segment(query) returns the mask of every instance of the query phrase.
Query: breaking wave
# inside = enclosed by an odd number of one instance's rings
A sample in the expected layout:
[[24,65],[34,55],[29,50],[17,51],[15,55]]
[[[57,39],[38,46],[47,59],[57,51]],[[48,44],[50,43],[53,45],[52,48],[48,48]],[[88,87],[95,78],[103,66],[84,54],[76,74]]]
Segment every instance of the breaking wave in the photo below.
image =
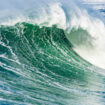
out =
[[104,87],[105,81],[104,77],[105,73],[104,71],[105,65],[105,36],[105,30],[104,19],[100,16],[94,14],[101,14],[93,9],[87,8],[83,6],[87,4],[82,4],[78,1],[79,2],[68,2],[71,3],[60,1],[62,2],[51,3],[53,2],[42,3],[42,5],[37,5],[37,9],[30,8],[23,11],[18,10],[18,16],[13,14],[9,18],[9,15],[2,15],[5,17],[0,17],[0,84],[0,104],[13,105],[37,105],[41,104],[48,105],[103,105],[104,101]]

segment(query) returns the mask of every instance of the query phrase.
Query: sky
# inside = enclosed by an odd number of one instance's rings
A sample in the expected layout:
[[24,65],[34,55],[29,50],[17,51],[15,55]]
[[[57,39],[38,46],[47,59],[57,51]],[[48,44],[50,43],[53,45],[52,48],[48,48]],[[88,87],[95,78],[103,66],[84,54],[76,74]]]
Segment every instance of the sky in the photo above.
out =
[[97,2],[98,3],[105,2],[105,0],[84,0],[82,1],[89,2]]

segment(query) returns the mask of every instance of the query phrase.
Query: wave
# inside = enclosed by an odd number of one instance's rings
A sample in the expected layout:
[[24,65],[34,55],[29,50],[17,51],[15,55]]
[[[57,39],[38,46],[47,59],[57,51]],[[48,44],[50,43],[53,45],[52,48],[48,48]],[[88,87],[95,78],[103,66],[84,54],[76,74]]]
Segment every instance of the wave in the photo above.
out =
[[[58,26],[57,27],[65,30],[65,33],[69,34],[67,35],[69,36],[74,36],[70,34],[74,32],[70,32],[74,29],[75,30],[74,34],[77,34],[77,35],[74,35],[76,41],[78,39],[83,41],[83,40],[87,42],[88,39],[88,44],[86,42],[86,45],[84,42],[83,46],[81,43],[81,46],[75,46],[74,48],[77,53],[86,60],[91,63],[99,67],[104,68],[105,68],[104,64],[105,62],[105,60],[102,60],[102,58],[105,58],[104,50],[105,51],[104,45],[105,45],[104,41],[105,27],[104,23],[101,19],[101,18],[94,16],[90,16],[92,15],[87,12],[90,12],[82,7],[81,8],[77,7],[74,3],[71,3],[72,7],[68,7],[66,4],[66,7],[60,3],[50,3],[46,8],[44,7],[40,8],[39,10],[34,13],[36,14],[33,18],[33,15],[30,19],[30,17],[24,16],[26,17],[22,16],[16,18],[18,19],[14,18],[10,19],[6,21],[1,22],[1,25],[14,25],[19,22],[26,22],[36,24],[40,26],[40,27],[45,26],[50,27],[54,25]],[[78,34],[78,30],[81,28],[84,32],[80,32],[79,30],[79,36]],[[88,49],[89,47],[87,48],[88,45],[90,46],[90,43],[93,47],[90,49]],[[74,41],[72,44],[75,45]],[[31,14],[30,12],[27,14]],[[88,38],[89,36],[90,38],[90,39]],[[75,39],[70,39],[73,40]],[[73,7],[74,5],[74,9]],[[85,35],[85,39],[84,37]],[[76,38],[77,36],[78,38]]]
[[[48,27],[44,27],[40,28],[38,25],[34,25],[27,23],[17,23],[16,25],[12,26],[1,26],[0,31],[0,39],[0,50],[0,70],[1,68],[0,79],[2,83],[4,79],[6,83],[1,84],[0,88],[1,90],[1,98],[2,98],[0,102],[2,104],[6,103],[7,104],[24,104],[26,105],[31,103],[32,104],[39,104],[43,103],[48,104],[69,104],[69,101],[74,101],[71,103],[76,103],[76,99],[78,103],[78,97],[74,97],[76,96],[74,95],[78,93],[79,97],[82,97],[82,94],[84,94],[84,90],[88,91],[89,93],[94,90],[94,87],[98,92],[98,89],[102,89],[98,86],[96,87],[94,84],[98,84],[98,81],[102,82],[101,81],[96,79],[93,83],[93,79],[94,77],[99,78],[94,71],[94,70],[98,69],[93,66],[89,63],[82,59],[78,54],[73,51],[73,46],[69,40],[67,38],[64,31],[61,29],[57,28],[57,26]],[[91,80],[92,84],[88,84],[88,86],[92,86],[93,87],[87,89],[87,85],[86,85]],[[71,98],[73,94],[74,99],[70,100],[65,98]],[[79,101],[80,103],[78,104],[83,104],[84,102]],[[78,85],[84,85],[83,88]],[[59,99],[55,96],[60,96]],[[46,97],[50,97],[47,100]],[[94,97],[93,95],[90,97]],[[22,101],[24,100],[25,102]]]
[[104,61],[105,63],[104,56],[105,58],[104,50],[105,52],[104,43],[105,45],[104,38],[105,28],[104,21],[101,17],[90,13],[90,9],[84,7],[82,3],[80,6],[80,2],[70,1],[71,4],[65,1],[53,3],[53,2],[48,3],[43,2],[34,9],[32,8],[26,9],[27,13],[23,12],[21,15],[5,18],[0,18],[0,84],[0,104],[15,105],[20,105],[18,104],[27,105],[37,105],[41,104],[56,105],[72,105],[70,104],[77,105],[104,105],[104,78],[105,74],[104,69],[105,68]]

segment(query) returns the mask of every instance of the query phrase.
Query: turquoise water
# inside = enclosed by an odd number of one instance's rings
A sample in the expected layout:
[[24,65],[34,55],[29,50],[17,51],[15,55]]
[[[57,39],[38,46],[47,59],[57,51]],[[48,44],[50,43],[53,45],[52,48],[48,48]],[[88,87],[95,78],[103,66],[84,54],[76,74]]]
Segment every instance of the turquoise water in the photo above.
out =
[[[40,104],[51,105],[79,105],[84,104],[86,100],[91,100],[95,102],[100,101],[95,99],[100,99],[100,95],[101,95],[104,88],[103,87],[103,80],[104,78],[100,75],[93,71],[99,69],[92,66],[92,65],[84,60],[73,51],[72,47],[73,47],[71,43],[68,40],[63,30],[56,27],[57,26],[47,27],[43,27],[41,28],[38,26],[27,23],[19,23],[17,24],[13,26],[1,26],[0,31],[1,42],[0,47],[1,50],[0,53],[2,55],[0,58],[1,65],[0,70],[0,82],[1,80],[0,89],[0,99],[1,99],[0,103],[2,104],[15,105],[13,104],[26,105],[33,104],[33,105],[37,104],[42,105]],[[92,104],[87,101],[87,104],[93,105]]]
[[[46,21],[42,24],[33,24],[30,22],[17,22],[12,25],[0,25],[0,105],[105,105],[105,87],[104,66],[99,63],[99,65],[96,65],[98,61],[101,62],[99,58],[94,54],[97,54],[95,47],[95,40],[94,42],[95,37],[91,35],[91,31],[85,28],[81,25],[77,28],[73,28],[69,31],[68,27],[65,29],[61,27],[53,20],[54,24],[48,25],[52,18],[47,24]],[[90,58],[92,57],[88,55],[92,51],[93,61]],[[85,55],[85,48],[87,53]],[[96,63],[93,62],[95,59]],[[80,50],[82,52],[79,52],[79,48]],[[93,55],[94,48],[95,50]],[[64,23],[60,24],[61,25]]]

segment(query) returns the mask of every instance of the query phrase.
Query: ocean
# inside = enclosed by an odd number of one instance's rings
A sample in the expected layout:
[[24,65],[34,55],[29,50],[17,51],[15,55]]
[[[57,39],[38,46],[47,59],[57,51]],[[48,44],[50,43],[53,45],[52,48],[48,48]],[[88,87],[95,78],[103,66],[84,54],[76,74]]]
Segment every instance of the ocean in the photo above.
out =
[[84,0],[69,0],[65,1],[61,0],[56,0],[52,1],[48,0],[44,1],[40,0],[31,0],[27,1],[23,0],[15,0],[17,1],[9,0],[1,0],[0,3],[0,40],[0,105],[105,105],[105,35],[105,19],[104,15],[105,9],[104,10],[105,3],[96,1],[95,2],[91,2]]

